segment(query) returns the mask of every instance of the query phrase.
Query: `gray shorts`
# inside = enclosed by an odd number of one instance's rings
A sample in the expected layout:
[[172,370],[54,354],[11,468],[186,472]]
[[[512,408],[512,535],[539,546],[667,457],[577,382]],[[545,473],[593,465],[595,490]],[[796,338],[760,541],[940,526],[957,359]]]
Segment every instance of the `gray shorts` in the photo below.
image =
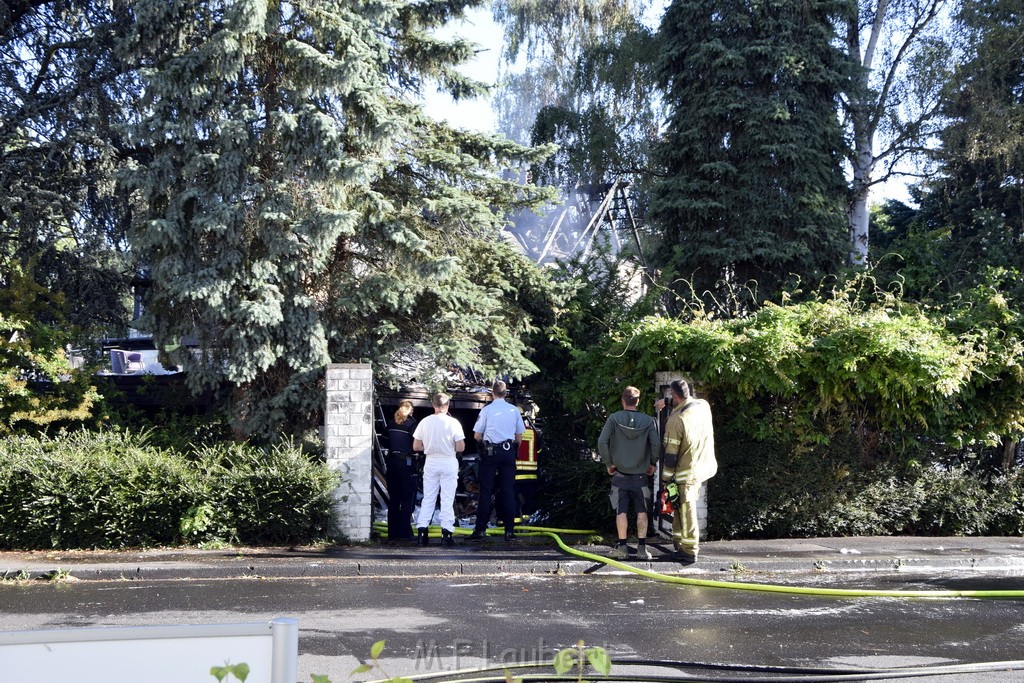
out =
[[648,502],[651,496],[651,490],[648,484],[648,474],[628,474],[616,473],[612,478],[612,483],[610,495],[610,502],[616,514],[623,514],[628,513],[630,501],[632,501],[634,512],[639,513],[648,513]]

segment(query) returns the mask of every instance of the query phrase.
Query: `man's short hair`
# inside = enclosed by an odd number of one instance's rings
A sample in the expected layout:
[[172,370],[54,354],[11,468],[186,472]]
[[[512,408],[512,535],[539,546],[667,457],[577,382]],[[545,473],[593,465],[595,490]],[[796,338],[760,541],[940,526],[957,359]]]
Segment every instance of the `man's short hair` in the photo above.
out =
[[639,404],[640,392],[636,387],[631,386],[627,386],[623,391],[621,395],[621,399],[624,405],[631,407],[635,407]]
[[691,391],[689,385],[686,381],[674,380],[670,384],[670,390],[679,397],[685,400],[691,398]]
[[491,391],[494,396],[498,398],[503,398],[507,393],[507,386],[505,382],[501,380],[495,380],[492,386]]
[[439,392],[433,396],[432,401],[432,405],[439,408],[443,407],[448,405],[450,401],[450,396],[442,392]]

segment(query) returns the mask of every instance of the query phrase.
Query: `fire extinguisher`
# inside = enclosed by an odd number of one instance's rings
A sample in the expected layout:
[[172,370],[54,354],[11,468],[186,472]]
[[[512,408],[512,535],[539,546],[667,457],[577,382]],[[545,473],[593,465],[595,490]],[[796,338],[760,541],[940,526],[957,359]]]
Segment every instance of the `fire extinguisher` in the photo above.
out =
[[670,515],[674,514],[674,507],[666,489],[662,487],[659,497],[659,511],[661,515]]
[[665,515],[672,515],[679,500],[678,488],[675,482],[669,482],[660,490],[659,503],[660,514]]

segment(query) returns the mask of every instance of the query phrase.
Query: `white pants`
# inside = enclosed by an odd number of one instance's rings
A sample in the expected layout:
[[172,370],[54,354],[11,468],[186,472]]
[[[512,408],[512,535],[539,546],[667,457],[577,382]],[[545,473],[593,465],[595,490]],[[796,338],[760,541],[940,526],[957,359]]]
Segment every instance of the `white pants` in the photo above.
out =
[[438,494],[440,491],[440,500],[439,519],[442,530],[453,531],[455,522],[454,501],[457,485],[459,464],[456,457],[446,456],[427,456],[425,462],[423,473],[423,496],[417,522],[417,527],[429,527],[434,513]]

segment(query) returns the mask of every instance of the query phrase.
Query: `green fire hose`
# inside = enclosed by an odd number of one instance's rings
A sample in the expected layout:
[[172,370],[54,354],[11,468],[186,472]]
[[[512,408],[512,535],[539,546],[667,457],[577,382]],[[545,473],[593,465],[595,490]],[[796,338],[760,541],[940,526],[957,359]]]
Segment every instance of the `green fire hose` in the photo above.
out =
[[[561,534],[572,535],[590,535],[598,532],[590,530],[577,530],[530,526],[516,526],[516,534],[522,536],[546,536],[552,539],[563,552],[592,562],[606,564],[639,576],[666,583],[712,588],[833,597],[941,598],[1024,599],[1024,589],[1018,590],[897,590],[818,588],[772,584],[702,579],[647,570],[601,555],[580,550],[567,545],[561,538]],[[386,523],[375,523],[374,528],[379,531],[387,531]],[[455,528],[455,535],[467,535],[471,532],[467,529]],[[440,536],[440,528],[431,527],[431,537]],[[489,529],[487,534],[503,535],[502,529]]]

